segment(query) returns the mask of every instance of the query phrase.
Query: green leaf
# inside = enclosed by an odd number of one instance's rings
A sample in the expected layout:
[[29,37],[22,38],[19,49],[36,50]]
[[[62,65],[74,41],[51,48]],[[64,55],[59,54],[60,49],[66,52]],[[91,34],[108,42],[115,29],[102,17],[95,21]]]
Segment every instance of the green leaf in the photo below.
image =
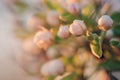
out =
[[118,70],[120,70],[120,61],[114,59],[111,59],[107,60],[99,64],[98,68],[103,68],[109,71]]
[[116,41],[112,41],[109,43],[113,46],[120,48],[120,42]]
[[116,12],[112,14],[111,17],[115,23],[119,23],[120,21],[120,12]]
[[57,43],[59,43],[62,39],[60,37],[56,36],[55,37],[54,41]]
[[115,26],[114,26],[112,30],[113,30],[114,35],[119,37],[120,35],[120,24]]
[[74,72],[69,75],[62,78],[61,80],[75,80],[76,73]]
[[97,30],[99,28],[95,26],[97,26],[96,20],[95,22],[94,20],[83,15],[81,17],[82,21],[83,19],[86,24],[87,28],[88,28],[93,31]]
[[89,16],[91,13],[95,8],[94,9],[94,4],[90,4],[86,6],[82,9],[82,14],[86,16]]
[[94,55],[98,58],[101,58],[102,56],[102,49],[99,38],[97,35],[98,34],[92,34],[92,35],[94,39],[90,41],[90,47],[93,54]]
[[48,75],[47,80],[54,80],[55,78],[55,76],[49,76]]
[[48,0],[45,0],[47,7],[53,10],[55,10],[56,9],[52,3]]
[[61,14],[60,18],[61,20],[69,23],[73,22],[73,20],[77,19],[81,19],[79,17],[71,14],[67,12],[65,12]]

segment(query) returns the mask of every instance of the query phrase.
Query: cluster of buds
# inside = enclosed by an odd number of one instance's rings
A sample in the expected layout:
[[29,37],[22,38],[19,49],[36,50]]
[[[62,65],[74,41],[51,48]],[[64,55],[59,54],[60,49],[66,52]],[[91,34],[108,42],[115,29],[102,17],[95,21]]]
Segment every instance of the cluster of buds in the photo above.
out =
[[43,49],[46,50],[52,43],[54,38],[51,32],[46,29],[41,28],[44,29],[39,31],[38,31],[35,36],[34,38],[34,42],[38,47]]
[[56,59],[54,60],[53,60],[49,62],[44,64],[41,68],[41,74],[45,76],[49,75],[53,75],[54,76],[60,74],[64,72],[64,64],[61,60],[57,59]]
[[[80,36],[84,35],[88,38],[86,39],[90,39],[90,36],[92,40],[88,40],[90,41],[90,47],[92,51],[92,52],[96,57],[100,58],[102,55],[102,49],[99,50],[101,51],[95,52],[97,51],[95,47],[101,47],[103,40],[104,36],[105,37],[105,32],[110,29],[111,29],[113,24],[113,20],[107,15],[103,15],[98,21],[98,26],[101,31],[102,29],[101,33],[104,33],[104,34],[101,34],[99,39],[97,33],[96,35],[91,32],[88,31],[86,26],[84,22],[85,21],[78,20],[74,20],[72,24],[71,23],[68,30],[68,26],[62,26],[59,28],[58,35],[60,38],[65,38],[69,37],[70,34],[68,33],[70,33],[75,36]],[[100,40],[97,42],[95,42],[96,37],[98,39]],[[95,43],[95,44],[99,43],[97,46],[93,44],[93,40]]]
[[66,26],[60,26],[58,33],[58,36],[61,38],[66,38],[70,36],[70,32],[72,35],[78,36],[82,36],[81,35],[85,34],[86,30],[87,30],[86,26],[84,22],[80,20],[74,20],[72,24],[71,23],[70,27]]

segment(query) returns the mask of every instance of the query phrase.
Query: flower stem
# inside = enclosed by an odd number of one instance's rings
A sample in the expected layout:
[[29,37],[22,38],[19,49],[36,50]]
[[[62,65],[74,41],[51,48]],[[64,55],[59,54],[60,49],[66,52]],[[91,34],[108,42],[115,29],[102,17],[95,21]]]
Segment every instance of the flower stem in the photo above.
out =
[[100,44],[102,45],[104,38],[106,34],[106,31],[102,31],[100,37]]

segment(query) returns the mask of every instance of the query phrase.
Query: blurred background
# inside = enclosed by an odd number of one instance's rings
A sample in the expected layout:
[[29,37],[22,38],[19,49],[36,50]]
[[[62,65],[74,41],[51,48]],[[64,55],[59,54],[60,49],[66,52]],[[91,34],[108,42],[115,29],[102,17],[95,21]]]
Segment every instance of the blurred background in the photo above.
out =
[[[38,27],[32,27],[40,24],[42,26],[46,26],[46,22],[44,22],[44,14],[47,15],[48,11],[46,10],[46,6],[43,5],[44,0],[0,0],[0,40],[0,80],[44,80],[46,79],[42,79],[41,76],[36,76],[30,72],[37,73],[38,70],[39,72],[39,67],[38,63],[39,59],[42,60],[41,63],[46,62],[46,58],[44,59],[40,56],[44,56],[44,54],[44,50],[39,53],[43,53],[43,54],[36,54],[40,51],[37,50],[30,47],[30,49],[27,48],[32,45],[29,43],[32,37],[35,33],[37,31]],[[108,13],[111,14],[114,12],[120,11],[120,0],[95,0],[101,3],[103,5],[107,2],[111,7],[111,11]],[[82,4],[85,4],[92,3],[92,0],[81,0]],[[114,72],[113,75],[114,75],[120,80],[120,73],[118,72]],[[33,51],[36,55],[27,55]],[[42,17],[41,18],[37,18],[32,16],[35,15],[38,17]],[[54,21],[52,25],[53,26],[57,26],[56,25],[56,24],[54,25]],[[51,22],[47,21],[49,22],[51,26]],[[71,44],[69,45],[75,45],[73,44],[75,43]],[[50,29],[49,27],[46,28]],[[55,0],[50,0],[53,1]],[[71,1],[73,0],[69,0]],[[54,15],[56,15],[55,13]],[[33,50],[31,50],[32,48]],[[27,52],[28,54],[26,54]]]

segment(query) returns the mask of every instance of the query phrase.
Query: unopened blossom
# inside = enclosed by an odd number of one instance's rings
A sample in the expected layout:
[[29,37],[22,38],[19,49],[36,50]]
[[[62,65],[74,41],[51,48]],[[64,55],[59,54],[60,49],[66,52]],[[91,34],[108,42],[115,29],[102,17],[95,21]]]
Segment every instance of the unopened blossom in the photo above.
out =
[[80,36],[84,34],[86,31],[86,26],[84,22],[80,20],[74,20],[72,24],[70,26],[69,30],[72,34],[76,36]]
[[105,3],[101,9],[100,12],[101,16],[102,15],[106,13],[107,13],[110,8],[110,4],[109,3]]
[[[18,65],[19,63],[20,67],[29,72],[34,74],[38,73],[37,74],[40,72],[39,69],[39,62],[40,64],[39,60],[40,62],[40,57],[38,57],[38,55],[25,54],[27,53],[25,52],[21,52],[23,53],[17,53],[15,57],[16,59]],[[43,56],[42,55],[42,57],[43,57]]]
[[45,31],[38,31],[35,35],[34,39],[34,43],[40,48],[47,49],[52,43],[54,38],[51,32],[47,30]]
[[49,59],[52,59],[58,56],[59,54],[59,53],[55,47],[51,47],[47,50],[46,54]]
[[111,16],[105,15],[103,15],[98,21],[99,30],[100,29],[104,31],[111,29],[113,24],[113,20],[109,17]]
[[64,64],[61,60],[57,59],[55,60],[53,60],[49,62],[44,64],[41,68],[41,74],[45,76],[50,75],[54,76],[60,74],[64,72]]
[[107,72],[103,69],[104,70],[100,70],[93,74],[88,80],[111,80],[110,77]]
[[78,0],[58,0],[58,2],[61,6],[62,7],[66,10],[72,14],[79,14],[80,10],[80,1]]
[[60,26],[59,30],[57,35],[61,38],[68,38],[70,35],[69,28],[66,24],[66,26]]
[[48,11],[46,17],[48,24],[52,26],[58,26],[60,24],[59,13],[57,11],[51,10],[52,11]]
[[76,3],[70,3],[72,4],[68,4],[67,7],[68,12],[72,13],[73,14],[78,14],[80,11],[80,4]]
[[35,43],[34,43],[32,38],[28,38],[30,39],[26,39],[23,44],[23,47],[26,52],[27,53],[32,54],[36,54],[34,55],[39,54],[43,51],[38,47],[38,45],[37,47]]
[[113,31],[111,29],[107,31],[105,37],[105,38],[110,39],[114,36]]
[[62,45],[59,47],[59,51],[61,55],[68,58],[73,56],[75,54],[75,50],[76,50],[74,46],[70,45]]
[[35,16],[32,16],[28,19],[27,24],[27,25],[30,29],[35,30],[39,30],[40,27],[45,25],[45,21],[44,20],[39,18]]

